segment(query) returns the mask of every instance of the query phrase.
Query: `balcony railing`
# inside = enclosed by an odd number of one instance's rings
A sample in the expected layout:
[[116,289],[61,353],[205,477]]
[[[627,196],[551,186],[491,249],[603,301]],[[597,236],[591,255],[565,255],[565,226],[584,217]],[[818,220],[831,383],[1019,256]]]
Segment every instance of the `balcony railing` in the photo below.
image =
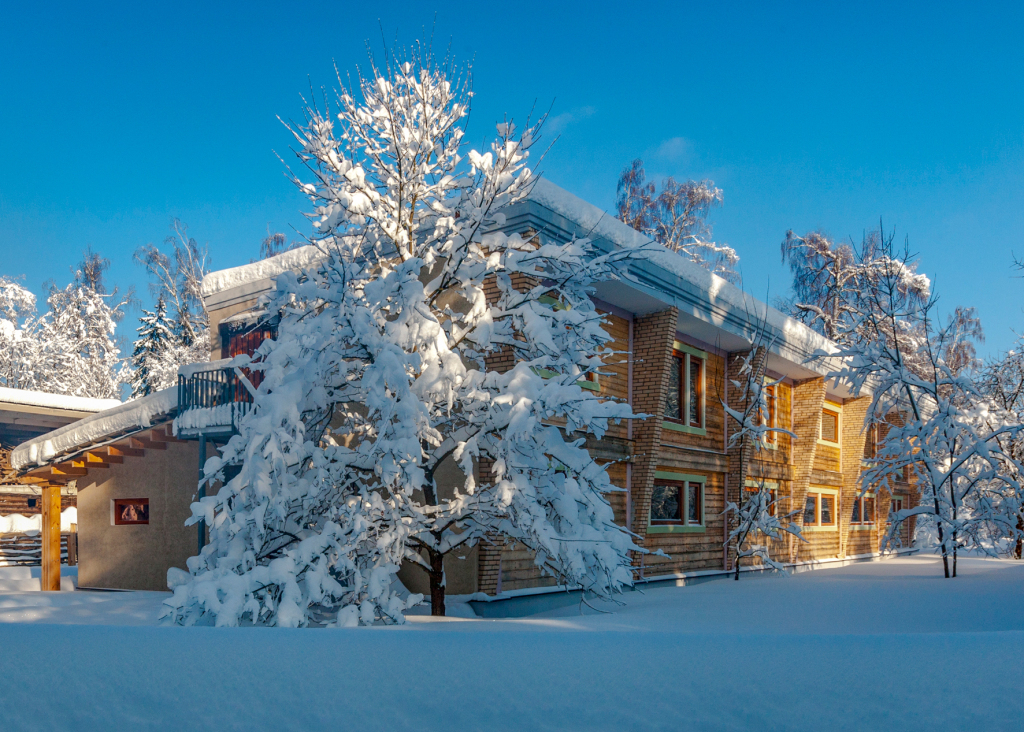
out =
[[177,434],[184,437],[206,435],[236,433],[239,420],[251,409],[253,398],[247,386],[234,368],[228,367],[199,371],[189,371],[187,376],[179,372],[178,381],[178,415],[175,421]]

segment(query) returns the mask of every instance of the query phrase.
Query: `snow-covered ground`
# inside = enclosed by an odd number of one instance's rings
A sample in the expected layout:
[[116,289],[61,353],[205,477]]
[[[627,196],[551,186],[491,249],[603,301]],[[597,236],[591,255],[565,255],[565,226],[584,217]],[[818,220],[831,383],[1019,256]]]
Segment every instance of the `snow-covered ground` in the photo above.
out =
[[231,629],[156,627],[162,593],[0,593],[0,725],[5,729],[127,728],[168,729],[254,729],[461,730],[465,729],[594,730],[615,729],[1020,730],[1024,705],[1018,686],[1024,667],[1024,565],[981,559],[960,560],[961,577],[946,582],[934,557],[912,557],[778,577],[748,577],[681,588],[659,587],[625,595],[624,605],[602,616],[572,607],[521,619],[436,621],[415,616],[407,627],[340,630]]

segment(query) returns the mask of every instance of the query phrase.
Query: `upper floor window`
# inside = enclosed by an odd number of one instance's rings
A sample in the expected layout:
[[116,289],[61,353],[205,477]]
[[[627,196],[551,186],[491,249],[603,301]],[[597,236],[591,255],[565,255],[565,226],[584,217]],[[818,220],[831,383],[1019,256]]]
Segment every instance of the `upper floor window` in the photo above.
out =
[[705,358],[694,354],[674,349],[670,365],[668,389],[664,415],[666,419],[697,429],[703,429],[705,420]]
[[[778,427],[777,420],[777,385],[774,384],[763,388],[764,396],[767,407],[767,412],[761,407],[758,408],[758,420],[763,427],[774,428]],[[764,442],[769,445],[775,445],[777,442],[777,432],[767,432],[764,436]]]
[[840,421],[841,417],[839,409],[827,406],[822,411],[819,439],[823,442],[838,446],[840,442],[840,429],[841,425]]
[[866,430],[864,452],[864,460],[870,460],[877,456],[879,444],[879,430],[877,424],[870,424]]

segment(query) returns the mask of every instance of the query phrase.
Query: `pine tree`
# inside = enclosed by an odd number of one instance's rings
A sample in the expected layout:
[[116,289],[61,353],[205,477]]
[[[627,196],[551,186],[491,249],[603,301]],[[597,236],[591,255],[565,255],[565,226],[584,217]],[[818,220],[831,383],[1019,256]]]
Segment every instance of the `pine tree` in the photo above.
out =
[[166,304],[162,297],[157,300],[155,312],[143,310],[138,330],[139,338],[135,341],[131,361],[133,373],[131,398],[141,397],[152,393],[161,387],[163,372],[166,368],[168,352],[173,345],[175,336],[166,317]]

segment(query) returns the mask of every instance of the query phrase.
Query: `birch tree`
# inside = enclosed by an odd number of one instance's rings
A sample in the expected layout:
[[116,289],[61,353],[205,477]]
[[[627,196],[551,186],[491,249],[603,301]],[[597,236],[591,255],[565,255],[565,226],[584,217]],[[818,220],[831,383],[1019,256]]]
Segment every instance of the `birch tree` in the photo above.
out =
[[914,514],[935,523],[945,576],[956,577],[958,552],[967,549],[991,555],[1005,554],[1019,538],[1021,464],[1012,447],[1024,428],[1014,414],[995,402],[979,388],[970,370],[957,370],[965,355],[963,313],[955,314],[944,324],[936,323],[934,294],[924,301],[905,286],[909,253],[895,251],[893,237],[880,234],[880,265],[869,287],[848,297],[844,305],[851,314],[852,328],[862,335],[857,342],[847,342],[838,355],[842,363],[831,370],[828,377],[846,381],[855,394],[871,389],[870,420],[886,431],[876,456],[861,475],[862,493],[910,473],[921,492],[920,505],[893,513],[885,544],[894,543],[901,524]]
[[633,228],[708,270],[734,283],[740,279],[736,267],[740,259],[733,247],[713,242],[712,227],[708,219],[712,208],[722,205],[724,199],[722,191],[710,180],[677,182],[672,176],[664,180],[660,192],[653,182],[646,181],[643,161],[637,158],[621,172],[617,187],[617,213],[619,219]]

